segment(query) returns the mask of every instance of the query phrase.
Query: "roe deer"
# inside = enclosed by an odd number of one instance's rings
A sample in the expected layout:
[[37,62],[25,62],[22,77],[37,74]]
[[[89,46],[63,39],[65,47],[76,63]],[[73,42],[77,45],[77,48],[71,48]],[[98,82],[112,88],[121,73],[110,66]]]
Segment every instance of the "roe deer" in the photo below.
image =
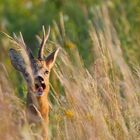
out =
[[[38,131],[41,131],[44,140],[47,140],[47,133],[48,119],[49,105],[48,101],[49,83],[49,77],[51,69],[53,66],[57,56],[59,49],[59,48],[55,50],[55,51],[51,53],[45,58],[44,55],[44,51],[46,41],[47,42],[49,35],[50,31],[50,27],[47,34],[46,35],[45,30],[43,27],[43,38],[41,42],[38,54],[38,58],[36,60],[34,57],[30,49],[26,47],[26,46],[23,39],[22,34],[20,34],[20,39],[16,37],[16,35],[12,38],[11,38],[19,47],[21,49],[25,51],[25,56],[21,55],[23,54],[21,53],[16,50],[12,48],[9,51],[11,62],[15,69],[16,69],[21,72],[26,81],[27,85],[28,92],[27,95],[27,115],[29,122],[32,122],[36,124],[34,125],[41,126]],[[29,60],[29,64],[27,66],[26,62],[26,58],[27,59]],[[42,121],[43,119],[43,124],[44,126],[42,128]]]

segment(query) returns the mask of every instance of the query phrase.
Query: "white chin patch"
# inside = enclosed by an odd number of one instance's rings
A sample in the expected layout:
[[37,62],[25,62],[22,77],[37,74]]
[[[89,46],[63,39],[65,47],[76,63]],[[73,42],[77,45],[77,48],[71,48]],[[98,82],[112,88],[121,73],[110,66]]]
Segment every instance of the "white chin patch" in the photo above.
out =
[[38,96],[42,96],[43,94],[43,92],[37,92],[36,95]]
[[37,94],[36,92],[37,96],[42,96],[43,95],[43,91],[44,91],[43,87],[39,87],[37,90]]

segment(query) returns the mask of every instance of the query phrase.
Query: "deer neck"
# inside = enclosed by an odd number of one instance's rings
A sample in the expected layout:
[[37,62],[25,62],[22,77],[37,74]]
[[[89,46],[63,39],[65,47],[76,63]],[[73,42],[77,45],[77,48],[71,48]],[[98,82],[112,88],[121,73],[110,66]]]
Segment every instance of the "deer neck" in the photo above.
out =
[[31,114],[35,116],[40,116],[41,114],[41,116],[45,121],[46,122],[48,123],[48,118],[49,106],[48,99],[49,85],[44,92],[42,96],[34,96],[35,94],[30,91],[28,91],[27,98],[27,106],[28,110],[30,113]]
[[43,95],[38,97],[37,98],[38,103],[40,110],[41,111],[44,107],[45,109],[45,107],[48,103],[48,94],[49,90],[45,90]]
[[48,119],[49,107],[48,98],[49,86],[44,92],[44,94],[42,96],[38,97],[37,97],[39,108],[39,110],[44,120],[48,123]]

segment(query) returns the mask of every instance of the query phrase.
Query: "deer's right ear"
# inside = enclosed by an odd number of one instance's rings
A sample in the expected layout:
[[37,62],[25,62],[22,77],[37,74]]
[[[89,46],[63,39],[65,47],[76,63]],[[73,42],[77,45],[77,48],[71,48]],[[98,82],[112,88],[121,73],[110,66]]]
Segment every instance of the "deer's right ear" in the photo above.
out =
[[23,73],[25,72],[25,63],[22,57],[19,52],[18,52],[14,49],[10,49],[9,52],[10,59],[12,64],[14,67],[14,68]]

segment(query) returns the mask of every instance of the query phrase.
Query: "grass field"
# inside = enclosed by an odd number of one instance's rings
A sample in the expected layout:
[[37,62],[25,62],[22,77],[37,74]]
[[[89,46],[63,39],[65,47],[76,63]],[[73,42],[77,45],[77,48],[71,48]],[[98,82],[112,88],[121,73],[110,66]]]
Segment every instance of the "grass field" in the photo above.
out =
[[[85,58],[81,53],[80,47],[77,46],[69,37],[66,33],[66,29],[63,14],[60,14],[60,22],[54,22],[51,28],[51,36],[47,47],[52,50],[56,47],[61,47],[60,52],[55,66],[51,74],[50,90],[49,97],[51,108],[49,118],[50,118],[49,127],[49,138],[52,140],[140,140],[140,70],[139,66],[135,65],[126,59],[126,54],[125,49],[122,48],[122,43],[111,19],[109,15],[107,6],[104,5],[99,8],[95,9],[95,14],[93,20],[87,20],[88,27],[86,31],[88,35],[88,39],[83,41],[89,41],[89,52],[86,52],[87,58],[91,60],[89,63],[83,59]],[[7,54],[5,59],[1,55],[0,72],[0,140],[34,140],[33,136],[38,134],[33,133],[31,128],[33,127],[28,124],[25,111],[26,93],[26,86],[18,72],[17,73],[11,65]],[[2,51],[8,54],[8,49],[13,45],[7,41],[9,40],[5,37],[1,39]],[[129,56],[129,60],[131,60],[131,56]],[[41,139],[41,135],[37,137]],[[17,79],[19,80],[12,80]]]

